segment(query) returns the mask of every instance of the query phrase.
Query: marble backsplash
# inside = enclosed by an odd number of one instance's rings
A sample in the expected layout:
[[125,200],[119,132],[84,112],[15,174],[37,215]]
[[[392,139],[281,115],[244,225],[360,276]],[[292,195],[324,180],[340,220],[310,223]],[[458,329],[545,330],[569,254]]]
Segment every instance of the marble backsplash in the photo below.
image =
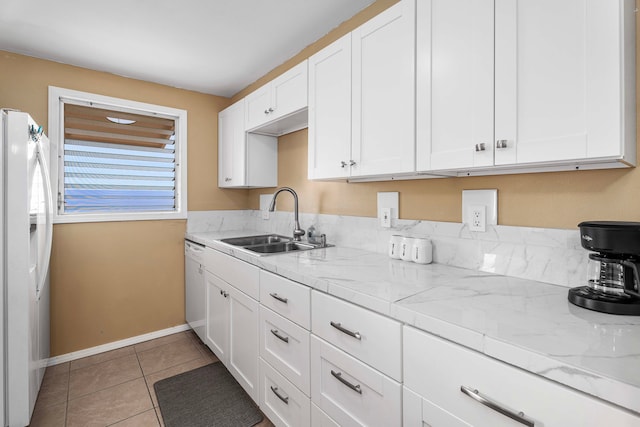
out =
[[[391,228],[381,228],[377,218],[301,213],[299,220],[302,228],[306,230],[312,225],[316,228],[316,233],[326,233],[328,243],[340,246],[356,248],[386,254],[390,235],[395,234],[414,237],[425,237],[431,239],[433,246],[433,261],[437,263],[570,287],[583,285],[586,280],[587,251],[581,247],[577,228],[572,230],[503,226],[487,226],[487,232],[471,232],[466,225],[459,223],[407,220],[394,220]],[[187,232],[196,232],[239,230],[253,230],[291,236],[294,222],[292,212],[272,212],[268,220],[263,220],[261,211],[253,210],[229,211],[193,211],[188,213]]]

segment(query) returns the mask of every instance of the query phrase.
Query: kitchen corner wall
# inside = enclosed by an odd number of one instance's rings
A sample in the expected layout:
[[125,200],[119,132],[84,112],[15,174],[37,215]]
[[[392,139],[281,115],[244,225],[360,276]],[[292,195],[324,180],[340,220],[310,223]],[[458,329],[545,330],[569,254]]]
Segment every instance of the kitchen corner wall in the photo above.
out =
[[[400,193],[399,215],[401,219],[461,222],[461,193],[463,189],[498,189],[498,220],[500,225],[574,229],[583,220],[611,220],[640,221],[640,168],[617,170],[580,171],[492,176],[361,183],[307,181],[307,129],[279,137],[278,158],[278,185],[293,187],[300,196],[300,208],[301,212],[376,217],[377,191],[396,191]],[[394,4],[398,0],[378,0],[371,6],[324,37],[235,96],[234,100],[239,99],[347,33],[374,15]],[[273,193],[273,189],[256,189],[250,191],[250,209],[259,209],[259,194]],[[292,201],[286,196],[278,199],[278,209],[292,211]],[[640,20],[636,14],[636,51],[640,46],[639,30]],[[636,65],[637,81],[640,82],[640,66]],[[636,63],[640,62],[640,53],[636,53]]]
[[[55,224],[51,271],[51,356],[59,355],[175,326],[184,324],[184,289],[183,240],[187,220]],[[217,113],[231,103],[228,99],[174,88],[0,51],[0,107],[7,107],[29,112],[46,130],[48,123],[47,101],[49,85],[188,110],[188,210],[247,209],[247,191],[220,190],[217,185]]]

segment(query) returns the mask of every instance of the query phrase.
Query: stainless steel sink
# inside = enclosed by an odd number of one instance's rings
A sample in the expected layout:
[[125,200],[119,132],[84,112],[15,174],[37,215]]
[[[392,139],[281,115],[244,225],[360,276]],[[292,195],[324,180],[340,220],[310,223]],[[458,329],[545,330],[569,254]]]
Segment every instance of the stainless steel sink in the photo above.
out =
[[290,241],[291,242],[286,242],[258,245],[244,248],[261,254],[271,254],[287,252],[295,251],[308,250],[314,249],[318,247],[314,245],[300,242],[296,242]]
[[241,247],[249,246],[269,244],[276,243],[292,241],[292,238],[275,234],[267,234],[265,235],[258,235],[252,236],[221,239],[222,242],[235,246],[243,246]]
[[255,254],[260,256],[274,254],[285,253],[295,251],[303,251],[326,247],[331,245],[313,244],[315,243],[293,241],[293,238],[274,234],[228,238],[219,240],[222,242],[234,246],[238,248]]

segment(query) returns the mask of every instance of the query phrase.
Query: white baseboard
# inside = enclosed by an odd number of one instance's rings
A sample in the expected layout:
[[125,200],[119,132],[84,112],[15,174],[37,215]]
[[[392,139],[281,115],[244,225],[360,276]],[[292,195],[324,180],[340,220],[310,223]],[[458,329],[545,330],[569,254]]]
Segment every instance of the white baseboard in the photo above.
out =
[[173,327],[121,340],[69,353],[49,358],[47,362],[47,366],[51,366],[79,359],[86,357],[136,344],[180,332],[191,329],[188,324],[184,324]]

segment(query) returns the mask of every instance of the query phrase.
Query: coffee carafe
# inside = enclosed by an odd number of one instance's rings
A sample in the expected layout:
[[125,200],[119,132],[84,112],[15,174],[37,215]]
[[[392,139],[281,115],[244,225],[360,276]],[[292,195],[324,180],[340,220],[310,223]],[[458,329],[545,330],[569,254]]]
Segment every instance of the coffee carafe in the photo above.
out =
[[571,303],[592,310],[614,314],[640,315],[640,222],[591,221],[579,223],[581,243],[584,248],[593,252],[589,254],[587,277],[587,285],[570,289],[568,298]]

